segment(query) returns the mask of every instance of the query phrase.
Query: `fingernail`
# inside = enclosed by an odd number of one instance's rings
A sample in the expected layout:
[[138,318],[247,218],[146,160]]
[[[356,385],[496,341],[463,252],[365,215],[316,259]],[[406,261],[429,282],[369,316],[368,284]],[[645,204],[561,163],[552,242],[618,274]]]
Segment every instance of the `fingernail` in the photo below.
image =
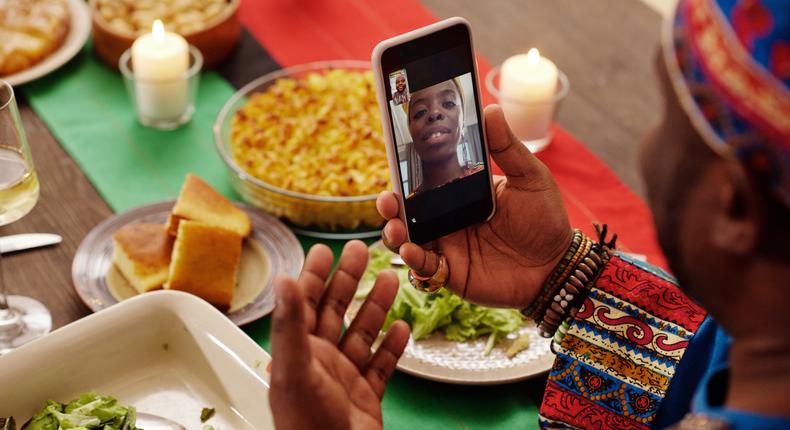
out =
[[283,281],[281,277],[285,275],[278,274],[273,281],[273,285],[275,297],[275,306],[283,308],[288,305],[284,299],[284,295],[288,293],[285,292],[286,286],[286,282]]

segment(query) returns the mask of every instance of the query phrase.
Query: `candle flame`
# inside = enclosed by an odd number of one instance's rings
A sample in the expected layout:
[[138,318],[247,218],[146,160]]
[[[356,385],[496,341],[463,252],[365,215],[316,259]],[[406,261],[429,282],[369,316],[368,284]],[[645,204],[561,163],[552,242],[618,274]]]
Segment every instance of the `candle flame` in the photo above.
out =
[[153,37],[157,39],[161,39],[163,38],[165,33],[164,26],[161,20],[157,19],[158,20],[155,20],[152,26],[152,31]]
[[530,64],[538,64],[540,60],[540,54],[537,48],[532,48],[528,51],[527,56],[527,62]]

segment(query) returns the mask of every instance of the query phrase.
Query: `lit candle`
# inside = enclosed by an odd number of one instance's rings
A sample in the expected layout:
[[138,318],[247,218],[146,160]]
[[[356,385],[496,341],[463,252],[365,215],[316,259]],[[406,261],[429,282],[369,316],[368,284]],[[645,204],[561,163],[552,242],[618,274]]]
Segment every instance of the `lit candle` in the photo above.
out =
[[183,115],[187,108],[188,100],[188,82],[185,77],[189,66],[189,48],[185,39],[176,33],[166,32],[161,21],[157,19],[153,25],[151,33],[140,36],[133,44],[131,50],[132,67],[135,79],[135,90],[139,114],[153,120],[172,120]]
[[501,67],[500,88],[500,103],[504,113],[515,135],[523,141],[532,141],[546,138],[553,118],[554,108],[554,98],[557,87],[558,77],[558,70],[554,63],[541,55],[537,49],[532,48],[528,53],[514,56],[507,59]]

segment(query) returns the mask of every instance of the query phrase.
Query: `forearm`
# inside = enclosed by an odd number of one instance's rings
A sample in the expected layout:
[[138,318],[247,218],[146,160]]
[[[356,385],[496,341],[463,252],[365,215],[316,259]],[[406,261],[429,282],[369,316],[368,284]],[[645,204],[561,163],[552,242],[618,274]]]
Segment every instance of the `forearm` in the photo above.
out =
[[553,340],[553,349],[558,356],[549,376],[541,412],[543,423],[557,422],[579,427],[588,427],[595,422],[604,423],[604,428],[646,428],[654,419],[677,366],[694,334],[705,317],[706,312],[680,292],[674,280],[663,271],[615,253],[608,257],[578,299],[577,311],[566,313]]

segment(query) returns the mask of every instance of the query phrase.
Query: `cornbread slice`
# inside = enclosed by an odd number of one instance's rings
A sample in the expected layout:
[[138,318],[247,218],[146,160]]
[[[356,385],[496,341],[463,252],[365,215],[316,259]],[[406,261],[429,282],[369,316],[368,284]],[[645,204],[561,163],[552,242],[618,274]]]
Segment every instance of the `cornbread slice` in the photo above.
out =
[[181,220],[179,224],[167,281],[164,288],[191,292],[223,310],[229,309],[236,284],[243,238],[234,232],[218,227],[195,221]]
[[249,236],[251,229],[251,222],[249,216],[230,202],[199,177],[188,173],[177,201],[167,222],[168,231],[171,235],[175,235],[182,220],[189,220],[198,221],[213,226],[223,228],[243,237]]
[[156,289],[161,288],[167,279],[174,239],[167,231],[165,225],[159,224],[130,224],[119,229],[113,236],[113,251],[112,260],[121,273],[138,292],[142,293]]

